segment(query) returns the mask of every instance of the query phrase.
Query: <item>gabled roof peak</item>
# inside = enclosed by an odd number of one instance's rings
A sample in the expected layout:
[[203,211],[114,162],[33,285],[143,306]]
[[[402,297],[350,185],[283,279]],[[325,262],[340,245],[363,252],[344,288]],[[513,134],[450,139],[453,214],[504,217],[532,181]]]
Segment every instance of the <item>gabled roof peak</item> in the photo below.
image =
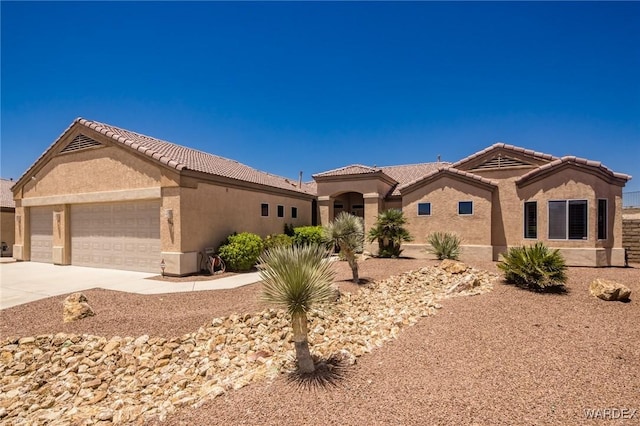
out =
[[458,161],[451,166],[458,168],[467,163],[491,153],[491,152],[500,150],[509,151],[517,155],[521,155],[543,161],[552,161],[558,158],[555,156],[536,151],[531,150],[501,142],[497,142],[490,146]]

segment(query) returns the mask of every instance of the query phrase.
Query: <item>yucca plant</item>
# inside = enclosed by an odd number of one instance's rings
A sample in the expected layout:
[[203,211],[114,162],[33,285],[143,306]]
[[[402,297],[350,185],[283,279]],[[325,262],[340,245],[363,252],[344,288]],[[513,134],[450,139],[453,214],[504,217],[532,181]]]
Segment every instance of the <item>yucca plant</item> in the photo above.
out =
[[455,234],[443,232],[436,232],[429,235],[428,234],[427,241],[431,246],[427,250],[435,255],[440,260],[447,259],[458,260],[460,253],[460,249],[461,239]]
[[259,259],[260,276],[263,283],[262,299],[285,307],[291,316],[298,371],[304,374],[315,372],[315,365],[309,349],[308,336],[307,313],[314,304],[326,301],[334,294],[331,286],[334,276],[334,272],[328,259],[328,251],[322,246],[313,244],[298,246],[277,246],[265,252]]
[[359,278],[357,258],[357,254],[362,251],[364,242],[364,228],[362,218],[350,214],[346,212],[341,212],[333,221],[324,227],[324,237],[325,241],[339,247],[341,255],[345,257],[352,271],[353,282],[359,284]]
[[404,242],[408,242],[414,240],[405,227],[406,221],[402,210],[398,209],[390,209],[378,214],[375,226],[369,230],[368,238],[370,242],[378,241],[380,257],[399,257],[402,251],[400,246]]
[[564,285],[567,279],[566,272],[566,265],[563,257],[557,249],[551,250],[542,243],[538,242],[531,246],[511,247],[506,254],[502,254],[503,260],[497,264],[497,267],[503,271],[507,282],[538,290],[543,290]]

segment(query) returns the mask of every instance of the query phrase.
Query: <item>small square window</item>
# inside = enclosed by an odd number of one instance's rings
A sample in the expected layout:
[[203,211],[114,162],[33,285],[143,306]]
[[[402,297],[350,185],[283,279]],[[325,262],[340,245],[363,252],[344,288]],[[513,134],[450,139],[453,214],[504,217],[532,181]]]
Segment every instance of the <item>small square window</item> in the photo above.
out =
[[429,202],[425,203],[418,203],[418,216],[430,216],[431,214],[431,204],[432,203]]
[[269,205],[266,203],[262,203],[261,206],[261,216],[264,217],[265,217],[269,216]]
[[282,218],[284,217],[284,206],[280,205],[278,205],[277,208],[277,217]]
[[472,215],[473,213],[473,202],[471,201],[462,201],[458,203],[458,214],[461,215]]
[[297,219],[297,212],[298,214],[297,207],[292,207],[291,210],[291,218],[295,219],[296,217]]

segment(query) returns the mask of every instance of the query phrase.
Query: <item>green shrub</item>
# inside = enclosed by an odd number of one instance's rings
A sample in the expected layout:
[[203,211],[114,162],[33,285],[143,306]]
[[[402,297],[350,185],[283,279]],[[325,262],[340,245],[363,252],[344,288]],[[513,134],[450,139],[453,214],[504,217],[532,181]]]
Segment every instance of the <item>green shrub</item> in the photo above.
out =
[[294,228],[293,242],[297,245],[303,245],[316,244],[320,245],[323,244],[323,230],[322,226],[305,226],[303,227],[298,227]]
[[386,258],[391,257],[399,257],[402,251],[401,246],[402,242],[411,242],[413,238],[405,227],[406,223],[406,219],[402,210],[398,209],[390,209],[380,213],[377,217],[374,227],[370,229],[368,236],[369,241],[372,242],[377,240],[379,248],[378,256]]
[[515,284],[536,290],[545,290],[563,286],[567,279],[566,272],[566,265],[563,257],[558,250],[550,250],[543,243],[539,242],[531,246],[514,247],[509,249],[506,254],[502,254],[503,260],[496,265],[504,272],[506,281]]
[[228,268],[235,271],[247,271],[254,267],[258,258],[263,253],[263,242],[259,235],[246,232],[229,236],[224,244],[219,248],[219,254],[225,262]]
[[294,232],[294,228],[293,224],[288,223],[290,224],[285,223],[284,226],[284,231],[283,231],[285,235],[292,237],[296,234]]
[[283,234],[276,234],[267,236],[264,240],[264,251],[271,249],[275,247],[288,247],[293,245],[293,238],[287,235]]
[[426,238],[431,247],[427,249],[427,250],[437,256],[438,260],[449,259],[458,260],[460,253],[460,248],[461,240],[457,235],[450,233],[436,232],[431,234]]

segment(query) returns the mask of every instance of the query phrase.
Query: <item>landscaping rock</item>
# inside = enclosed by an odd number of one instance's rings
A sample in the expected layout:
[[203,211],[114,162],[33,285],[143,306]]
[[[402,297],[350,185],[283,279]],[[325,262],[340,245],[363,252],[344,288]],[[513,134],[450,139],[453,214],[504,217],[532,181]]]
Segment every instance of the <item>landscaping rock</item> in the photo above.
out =
[[445,259],[440,263],[439,267],[444,270],[450,273],[455,274],[459,274],[464,272],[468,269],[467,265],[462,262],[454,260],[449,259]]
[[64,299],[63,312],[63,321],[66,323],[71,322],[91,316],[96,315],[90,306],[86,297],[81,293],[74,293]]
[[629,288],[622,284],[609,280],[597,278],[589,285],[589,290],[592,295],[606,301],[628,301],[630,297],[631,291]]
[[[256,381],[273,379],[282,373],[295,370],[295,358],[289,314],[283,309],[269,309],[256,313],[216,318],[196,331],[170,340],[156,336],[118,337],[106,338],[101,336],[65,334],[3,338],[0,342],[0,417],[3,424],[106,424],[144,424],[156,419],[164,419],[181,406],[198,407],[206,401]],[[426,267],[368,284],[354,293],[345,293],[336,301],[309,311],[309,339],[312,353],[321,359],[335,358],[350,366],[361,356],[397,337],[403,328],[416,324],[421,318],[436,314],[442,299],[490,291],[498,275],[472,269],[465,273],[449,273],[440,268]],[[86,298],[78,293],[72,301],[78,305],[86,304]],[[447,292],[455,286],[456,292]]]

